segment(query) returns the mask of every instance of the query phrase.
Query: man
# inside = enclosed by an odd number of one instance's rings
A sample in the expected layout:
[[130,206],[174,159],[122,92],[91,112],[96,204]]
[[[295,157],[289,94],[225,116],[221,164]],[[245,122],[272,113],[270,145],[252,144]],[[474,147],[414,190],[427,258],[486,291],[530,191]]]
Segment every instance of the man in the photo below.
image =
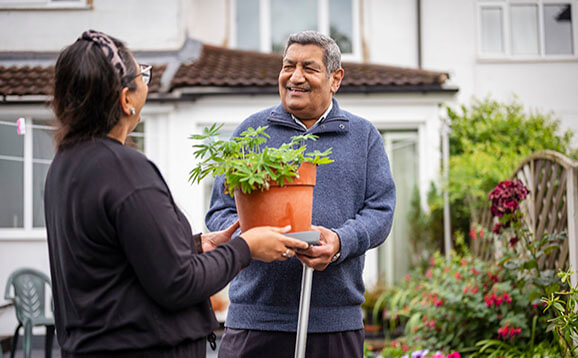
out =
[[[343,75],[340,50],[331,38],[311,30],[291,35],[286,45],[279,80],[280,105],[252,115],[235,130],[234,137],[249,127],[268,126],[268,146],[275,147],[290,141],[291,136],[309,133],[317,135],[319,140],[307,142],[307,151],[333,149],[331,157],[335,163],[318,167],[314,197],[312,221],[315,229],[321,231],[321,244],[296,253],[297,258],[281,263],[266,264],[254,261],[232,282],[229,291],[231,302],[227,317],[225,333],[222,340],[219,357],[294,357],[302,267],[301,261],[315,269],[313,280],[306,357],[362,357],[364,334],[361,308],[364,292],[362,277],[365,252],[383,242],[391,229],[395,200],[395,189],[381,136],[371,122],[340,109],[333,96],[339,89]],[[207,226],[212,230],[221,230],[237,220],[234,200],[224,193],[223,178],[219,177],[215,182],[209,211],[206,218]]]

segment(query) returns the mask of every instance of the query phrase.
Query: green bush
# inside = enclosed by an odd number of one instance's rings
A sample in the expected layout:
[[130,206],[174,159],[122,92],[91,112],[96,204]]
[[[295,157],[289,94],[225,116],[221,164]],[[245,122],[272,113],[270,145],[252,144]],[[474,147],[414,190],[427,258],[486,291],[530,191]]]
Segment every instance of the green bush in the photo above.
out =
[[573,134],[570,130],[561,134],[560,123],[551,114],[527,113],[519,102],[503,103],[487,98],[483,100],[474,100],[471,106],[462,106],[457,110],[447,107],[447,115],[451,123],[450,146],[450,175],[449,188],[452,212],[452,225],[464,234],[468,233],[470,226],[470,217],[475,214],[485,205],[488,192],[503,179],[510,177],[515,169],[525,157],[536,151],[550,149],[574,158],[578,158],[578,152],[571,149],[570,145]]

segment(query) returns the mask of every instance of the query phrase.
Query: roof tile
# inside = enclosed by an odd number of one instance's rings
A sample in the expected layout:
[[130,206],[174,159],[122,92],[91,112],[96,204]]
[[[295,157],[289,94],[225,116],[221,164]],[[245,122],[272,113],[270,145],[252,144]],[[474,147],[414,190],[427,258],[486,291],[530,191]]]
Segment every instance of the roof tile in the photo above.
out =
[[[204,45],[200,57],[196,62],[188,64],[182,64],[177,71],[171,83],[171,89],[186,87],[203,87],[207,86],[224,87],[276,87],[283,57],[278,54],[266,54],[255,52],[230,49],[208,45]],[[372,64],[348,63],[342,63],[346,74],[340,88],[370,86],[390,87],[409,86],[442,86],[449,77],[446,73]]]
[[[52,85],[54,73],[54,66],[0,66],[0,96],[14,96],[37,95],[49,95],[52,90]],[[159,91],[161,83],[161,78],[163,73],[166,69],[166,65],[153,66],[153,75],[151,83],[149,85],[149,91],[153,93]]]

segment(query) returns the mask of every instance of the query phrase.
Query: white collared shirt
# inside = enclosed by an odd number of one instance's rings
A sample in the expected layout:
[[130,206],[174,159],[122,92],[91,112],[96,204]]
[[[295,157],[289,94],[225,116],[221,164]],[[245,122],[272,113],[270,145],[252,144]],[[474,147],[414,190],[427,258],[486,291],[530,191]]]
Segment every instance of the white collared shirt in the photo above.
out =
[[294,121],[308,131],[310,131],[319,125],[328,115],[332,109],[333,105],[332,100],[328,108],[314,124],[314,125],[307,129],[306,125],[300,120],[292,114],[291,115]]

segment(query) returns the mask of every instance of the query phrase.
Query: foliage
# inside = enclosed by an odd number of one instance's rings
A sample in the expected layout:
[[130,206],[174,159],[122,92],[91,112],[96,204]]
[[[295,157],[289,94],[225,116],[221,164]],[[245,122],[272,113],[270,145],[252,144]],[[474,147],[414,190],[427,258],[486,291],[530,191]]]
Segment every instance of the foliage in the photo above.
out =
[[[407,320],[405,342],[411,347],[433,350],[452,349],[473,357],[500,356],[532,357],[537,356],[559,356],[559,347],[553,341],[552,333],[546,330],[551,315],[542,311],[540,297],[562,292],[562,286],[552,271],[543,265],[544,260],[557,252],[565,234],[547,235],[535,240],[524,225],[519,205],[528,192],[521,182],[515,180],[501,182],[489,195],[493,205],[492,210],[499,218],[499,225],[480,235],[490,235],[495,243],[498,259],[494,262],[486,262],[472,257],[453,254],[450,261],[446,261],[439,253],[433,256],[426,271],[414,271],[407,281],[400,284],[391,302],[390,308],[393,315],[405,316]],[[568,306],[563,314],[570,314]],[[562,306],[553,304],[558,309]],[[561,324],[564,320],[555,321]]]
[[503,178],[509,177],[521,160],[533,152],[546,149],[554,150],[571,157],[578,158],[578,152],[571,149],[570,145],[573,134],[570,130],[560,134],[560,123],[550,114],[526,113],[521,105],[515,101],[509,104],[497,102],[488,98],[484,100],[475,100],[470,107],[462,106],[457,110],[447,107],[447,114],[451,123],[450,146],[450,176],[449,189],[452,206],[452,223],[464,233],[468,232],[470,217],[476,214],[485,203],[486,194]]
[[502,340],[492,340],[481,341],[477,345],[481,349],[470,357],[475,358],[479,357],[490,358],[557,358],[561,357],[560,351],[554,343],[547,341],[543,341],[536,345],[521,347],[510,344]]
[[328,157],[331,152],[331,147],[323,152],[317,150],[306,153],[306,140],[314,140],[318,138],[311,134],[302,135],[292,137],[291,143],[286,143],[277,148],[266,147],[265,144],[269,136],[265,131],[268,127],[250,128],[228,141],[216,140],[222,125],[213,124],[210,128],[205,128],[202,134],[190,135],[191,139],[204,141],[203,143],[194,145],[194,155],[196,159],[202,159],[190,173],[189,182],[199,182],[205,177],[210,174],[214,177],[225,174],[225,190],[232,196],[237,188],[246,193],[256,190],[268,190],[271,180],[283,186],[287,181],[291,181],[298,176],[298,168],[302,162],[309,162],[315,165],[327,164],[334,162]]
[[[541,299],[546,305],[545,311],[552,310],[555,316],[550,320],[548,330],[553,330],[562,349],[567,357],[578,357],[578,347],[573,343],[578,341],[578,284],[569,289],[551,293],[549,297]],[[558,275],[562,284],[566,284],[570,282],[570,276],[574,273],[571,271],[559,272]]]
[[443,245],[438,240],[443,238],[443,204],[441,196],[433,182],[429,189],[427,200],[429,211],[427,212],[422,209],[421,201],[421,197],[417,186],[415,186],[411,197],[410,208],[407,219],[409,228],[408,239],[412,247],[411,253],[411,262],[414,267],[418,265],[422,266],[427,265],[428,258]]

